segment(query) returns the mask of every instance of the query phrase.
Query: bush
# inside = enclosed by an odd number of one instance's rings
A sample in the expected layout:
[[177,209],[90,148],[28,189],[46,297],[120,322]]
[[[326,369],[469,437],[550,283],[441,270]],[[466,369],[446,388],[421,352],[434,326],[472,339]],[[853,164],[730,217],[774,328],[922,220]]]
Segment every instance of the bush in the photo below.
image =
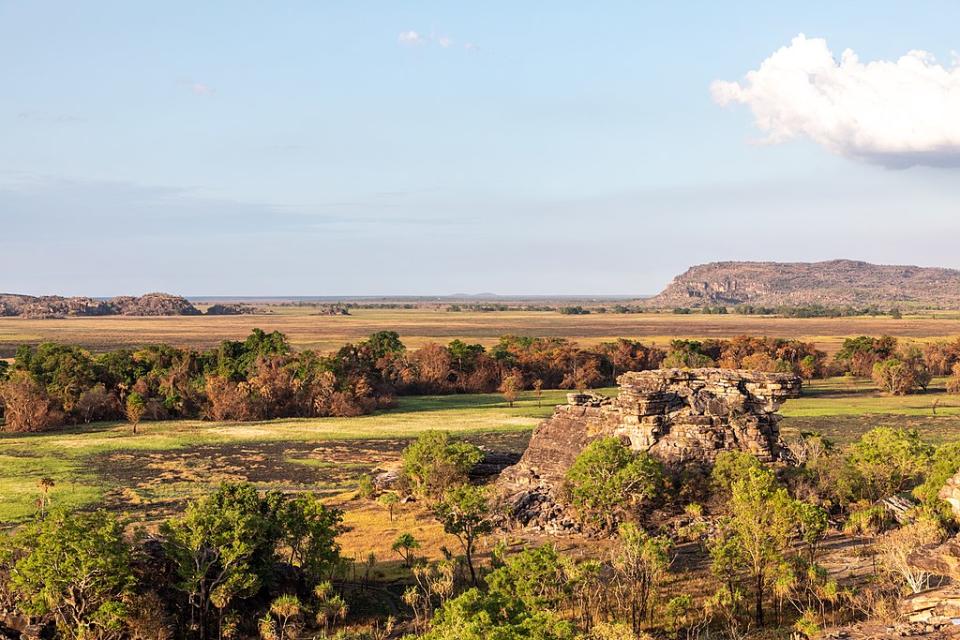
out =
[[894,429],[889,427],[879,427],[867,432],[852,446],[848,459],[853,468],[862,480],[861,496],[871,501],[896,494],[914,487],[922,478],[933,451],[932,447],[922,440],[917,430]]
[[448,488],[466,481],[468,472],[482,459],[482,454],[478,447],[469,443],[453,441],[447,432],[437,431],[430,431],[423,434],[412,444],[404,450],[402,455],[403,473],[415,494],[435,499],[440,497]]
[[646,453],[635,453],[614,436],[593,441],[580,453],[565,476],[565,491],[582,522],[601,529],[612,530],[620,517],[630,508],[657,495],[664,483],[662,464]]

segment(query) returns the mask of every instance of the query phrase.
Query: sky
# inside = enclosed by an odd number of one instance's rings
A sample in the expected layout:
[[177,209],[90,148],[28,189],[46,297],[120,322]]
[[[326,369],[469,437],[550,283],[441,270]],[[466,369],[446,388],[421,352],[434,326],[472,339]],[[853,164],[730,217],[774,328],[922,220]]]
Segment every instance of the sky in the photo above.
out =
[[423,2],[347,0],[199,1],[0,0],[0,292],[107,296],[162,291],[188,295],[422,295],[458,293],[622,295],[653,294],[690,265],[717,260],[813,261],[837,258],[960,268],[960,34],[960,2],[565,2]]

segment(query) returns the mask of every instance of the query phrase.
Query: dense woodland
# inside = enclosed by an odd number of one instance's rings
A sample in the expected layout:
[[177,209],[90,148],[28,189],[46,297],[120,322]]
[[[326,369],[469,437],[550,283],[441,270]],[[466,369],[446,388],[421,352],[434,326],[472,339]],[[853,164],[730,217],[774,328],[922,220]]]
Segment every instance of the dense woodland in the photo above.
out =
[[861,337],[848,339],[832,360],[811,344],[795,340],[743,336],[727,340],[674,340],[666,350],[624,338],[587,348],[565,339],[504,336],[491,348],[455,340],[446,345],[432,343],[415,350],[406,349],[396,332],[381,331],[356,344],[347,344],[332,354],[293,350],[283,333],[256,330],[245,341],[224,341],[215,349],[203,352],[163,345],[93,354],[77,346],[51,343],[20,347],[12,364],[0,361],[0,403],[6,431],[41,431],[58,425],[122,419],[131,421],[188,418],[237,421],[290,417],[354,416],[389,406],[397,395],[501,392],[510,399],[523,390],[596,388],[614,385],[619,373],[663,367],[718,367],[794,373],[806,378],[841,375],[872,377],[882,389],[899,395],[925,389],[935,375],[952,375],[948,388],[960,392],[960,341],[931,343],[921,347],[903,347],[892,337]]

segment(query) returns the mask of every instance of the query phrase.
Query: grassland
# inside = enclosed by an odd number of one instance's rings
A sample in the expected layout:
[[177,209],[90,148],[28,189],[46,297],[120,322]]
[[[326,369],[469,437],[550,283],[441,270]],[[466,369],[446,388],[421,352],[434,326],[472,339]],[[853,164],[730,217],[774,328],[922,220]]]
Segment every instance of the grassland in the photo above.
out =
[[64,318],[60,320],[37,320],[18,318],[0,318],[0,357],[10,357],[18,344],[49,340],[82,345],[96,351],[160,342],[206,349],[223,339],[241,339],[254,327],[285,332],[297,348],[327,351],[385,329],[398,331],[408,346],[415,347],[431,341],[446,342],[457,338],[489,345],[505,334],[564,337],[588,344],[625,336],[663,345],[675,338],[721,338],[745,334],[796,338],[814,342],[823,350],[834,352],[846,336],[888,334],[913,342],[960,335],[960,314],[943,312],[906,316],[900,320],[888,317],[816,318],[811,319],[732,315],[678,315],[670,313],[562,315],[556,312],[449,312],[439,308],[395,309],[355,309],[350,316],[311,315],[310,308],[275,307],[274,314],[226,316]]
[[[67,507],[99,505],[137,515],[143,521],[157,520],[180,508],[184,502],[224,480],[249,480],[264,488],[278,488],[288,491],[319,491],[335,498],[354,489],[361,475],[397,464],[400,452],[411,437],[430,429],[446,430],[496,449],[522,451],[533,427],[563,400],[563,391],[545,392],[540,406],[530,393],[510,408],[499,395],[472,395],[401,398],[395,408],[373,415],[354,418],[297,419],[235,424],[194,421],[172,421],[141,424],[141,432],[134,437],[124,423],[101,423],[35,435],[0,434],[0,522],[16,522],[34,513],[40,479],[47,476],[56,482],[50,498]],[[928,393],[901,397],[882,396],[868,382],[833,379],[809,384],[802,398],[789,401],[783,408],[783,431],[787,436],[806,430],[820,431],[841,443],[851,442],[867,429],[880,425],[918,427],[932,443],[960,438],[960,398],[944,393],[942,381],[936,381]]]

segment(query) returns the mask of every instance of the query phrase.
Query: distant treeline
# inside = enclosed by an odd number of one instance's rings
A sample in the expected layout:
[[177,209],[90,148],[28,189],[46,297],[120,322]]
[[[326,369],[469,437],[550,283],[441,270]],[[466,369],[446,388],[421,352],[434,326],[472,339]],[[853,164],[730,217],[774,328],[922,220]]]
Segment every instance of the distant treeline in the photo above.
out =
[[873,378],[881,388],[892,393],[906,393],[926,388],[933,376],[952,374],[949,389],[960,392],[960,340],[904,348],[889,336],[848,338],[831,361],[810,342],[744,335],[730,339],[674,340],[666,350],[623,338],[586,348],[566,339],[504,336],[491,348],[456,340],[445,345],[432,343],[415,350],[407,349],[396,332],[383,331],[327,355],[311,351],[294,352],[283,333],[256,330],[245,341],[225,341],[207,352],[162,345],[92,354],[77,346],[52,343],[20,347],[12,364],[0,361],[0,411],[7,431],[40,431],[54,426],[126,418],[132,421],[185,418],[240,421],[290,417],[355,416],[390,406],[397,395],[504,392],[505,396],[529,389],[583,389],[612,386],[622,372],[668,367],[718,367],[794,373],[808,379],[839,374]]
[[706,306],[696,309],[685,307],[678,307],[673,309],[674,314],[686,315],[698,312],[705,315],[725,315],[732,313],[743,315],[762,315],[801,318],[827,318],[875,316],[890,316],[896,318],[900,318],[902,314],[898,306],[885,311],[875,305],[860,307],[849,306],[837,307],[830,307],[818,304],[797,306],[780,306],[772,307],[744,304],[730,308],[723,306]]
[[824,374],[826,355],[809,344],[794,340],[742,337],[729,340],[676,341],[666,350],[623,338],[591,347],[582,347],[567,339],[504,336],[491,348],[455,340],[446,345],[431,344],[409,351],[394,331],[381,331],[356,344],[347,344],[334,353],[294,352],[285,336],[279,332],[267,333],[257,329],[244,341],[225,341],[208,352],[158,345],[93,354],[77,346],[52,343],[20,347],[12,366],[0,361],[0,402],[7,430],[36,431],[59,425],[128,418],[160,420],[179,418],[244,421],[286,417],[354,416],[390,405],[396,395],[514,392],[530,389],[583,389],[614,385],[619,373],[669,366],[713,366],[794,372],[809,378]]

